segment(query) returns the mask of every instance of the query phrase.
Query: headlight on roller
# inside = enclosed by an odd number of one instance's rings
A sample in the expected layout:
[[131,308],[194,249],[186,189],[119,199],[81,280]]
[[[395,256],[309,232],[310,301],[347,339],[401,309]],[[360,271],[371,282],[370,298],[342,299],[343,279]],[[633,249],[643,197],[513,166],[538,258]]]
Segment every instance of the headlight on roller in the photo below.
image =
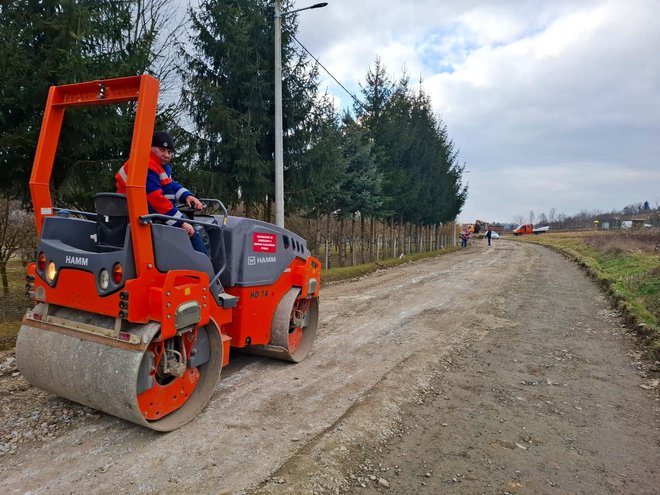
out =
[[55,263],[52,261],[50,261],[47,266],[46,271],[46,276],[47,280],[49,283],[53,283],[57,275],[57,269]]
[[102,290],[107,290],[109,283],[110,278],[109,273],[106,269],[102,269],[99,275],[99,285]]

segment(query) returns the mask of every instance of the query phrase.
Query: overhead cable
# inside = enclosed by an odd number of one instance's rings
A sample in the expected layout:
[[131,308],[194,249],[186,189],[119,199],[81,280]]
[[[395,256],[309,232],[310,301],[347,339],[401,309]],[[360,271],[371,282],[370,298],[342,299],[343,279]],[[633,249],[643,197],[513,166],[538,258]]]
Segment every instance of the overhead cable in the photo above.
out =
[[355,95],[350,92],[327,68],[320,62],[318,58],[313,55],[292,33],[291,36],[305,51],[334,81],[353,99],[354,103],[361,107],[365,106],[358,99]]

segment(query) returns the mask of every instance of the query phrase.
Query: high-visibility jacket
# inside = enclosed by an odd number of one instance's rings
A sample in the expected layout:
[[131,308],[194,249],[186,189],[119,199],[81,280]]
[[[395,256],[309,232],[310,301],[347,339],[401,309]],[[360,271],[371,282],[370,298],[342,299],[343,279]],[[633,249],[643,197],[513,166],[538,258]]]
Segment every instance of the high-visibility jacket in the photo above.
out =
[[[187,197],[192,194],[190,191],[177,182],[172,179],[172,170],[169,164],[161,164],[160,160],[151,152],[147,175],[146,190],[149,213],[157,213],[174,217],[180,219],[185,218],[183,214],[175,207],[175,202],[184,203]],[[123,165],[115,176],[117,189],[118,193],[126,194],[126,184],[128,168],[128,162]],[[181,226],[183,221],[172,219],[165,222],[169,225],[174,225]]]

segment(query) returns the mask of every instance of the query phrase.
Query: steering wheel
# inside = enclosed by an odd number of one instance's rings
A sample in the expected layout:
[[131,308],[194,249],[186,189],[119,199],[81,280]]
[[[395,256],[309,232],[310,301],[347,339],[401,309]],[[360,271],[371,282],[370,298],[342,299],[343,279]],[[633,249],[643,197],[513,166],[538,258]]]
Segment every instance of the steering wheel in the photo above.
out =
[[193,207],[186,204],[180,205],[177,206],[177,209],[185,216],[189,219],[194,219],[196,213],[200,213],[204,211],[205,210],[207,205],[203,203],[204,207],[200,210],[198,210]]

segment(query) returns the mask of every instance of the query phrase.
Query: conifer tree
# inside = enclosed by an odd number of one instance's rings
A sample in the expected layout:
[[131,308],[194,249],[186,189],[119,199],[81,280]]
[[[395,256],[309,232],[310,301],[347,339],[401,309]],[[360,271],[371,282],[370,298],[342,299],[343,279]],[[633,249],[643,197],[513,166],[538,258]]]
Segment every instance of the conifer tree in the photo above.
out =
[[[198,143],[199,166],[203,169],[220,174],[224,199],[231,204],[242,202],[247,206],[246,214],[250,217],[254,207],[260,204],[270,205],[274,189],[274,99],[273,10],[270,0],[204,0],[197,11],[191,11],[192,24],[191,39],[192,49],[183,53],[184,104],[191,116]],[[299,165],[308,136],[304,132],[317,88],[316,71],[295,48],[291,36],[297,27],[294,15],[285,17],[282,34],[283,86],[283,115],[285,162],[285,194],[291,194],[291,188],[287,187],[286,180]],[[284,10],[290,7],[290,2],[284,2]]]
[[359,123],[365,127],[373,143],[373,157],[377,167],[383,178],[383,202],[382,211],[391,222],[400,226],[409,222],[419,225],[431,225],[452,220],[459,214],[468,192],[461,182],[463,167],[457,164],[457,153],[452,142],[448,137],[445,125],[434,115],[430,99],[421,89],[417,95],[410,88],[409,80],[405,73],[394,85],[378,59],[366,75],[366,85],[361,89],[365,102],[355,107]]
[[319,100],[310,114],[309,125],[310,138],[307,149],[301,160],[301,165],[291,176],[291,187],[295,192],[289,204],[304,215],[319,218],[323,215],[330,214],[338,210],[345,203],[348,192],[345,185],[348,179],[347,161],[344,154],[341,124],[333,103],[329,97],[326,95]]
[[[0,86],[0,186],[8,195],[21,196],[24,201],[28,198],[28,182],[49,86],[140,74],[150,71],[162,76],[167,64],[161,63],[165,55],[163,46],[175,27],[168,20],[168,7],[171,0],[131,0],[120,2],[109,0],[8,0],[0,4],[0,76],[3,82]],[[57,188],[63,183],[68,184],[70,202],[85,202],[82,185],[98,187],[100,178],[105,178],[104,189],[113,187],[110,178],[126,157],[131,139],[132,105],[75,109],[66,112],[54,169],[54,183]]]

